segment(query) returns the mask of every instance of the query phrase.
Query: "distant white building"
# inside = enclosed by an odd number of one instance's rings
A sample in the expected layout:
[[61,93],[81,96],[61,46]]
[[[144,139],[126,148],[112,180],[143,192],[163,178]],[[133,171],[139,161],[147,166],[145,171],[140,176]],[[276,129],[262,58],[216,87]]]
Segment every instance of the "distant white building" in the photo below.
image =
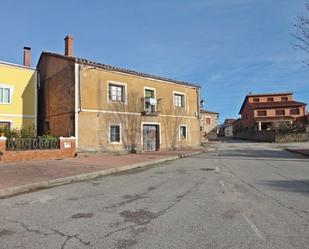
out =
[[229,125],[231,126],[225,127],[224,131],[224,135],[227,137],[233,137],[233,125]]
[[235,121],[235,119],[225,119],[224,123],[223,124],[224,135],[227,137],[233,137],[233,124]]

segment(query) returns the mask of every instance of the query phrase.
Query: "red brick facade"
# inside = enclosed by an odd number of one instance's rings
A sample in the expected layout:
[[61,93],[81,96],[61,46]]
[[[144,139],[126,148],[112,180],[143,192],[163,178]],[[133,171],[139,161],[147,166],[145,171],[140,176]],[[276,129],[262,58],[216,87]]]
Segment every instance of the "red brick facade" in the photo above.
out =
[[15,151],[10,151],[6,150],[6,138],[2,137],[0,137],[0,162],[12,162],[21,161],[40,160],[57,159],[70,158],[75,156],[75,138],[66,138],[60,137],[59,140],[59,149],[43,150],[37,150]]
[[306,115],[306,103],[299,102],[293,100],[293,93],[289,92],[284,93],[254,94],[249,94],[246,96],[239,113],[241,116],[240,120],[237,122],[239,131],[269,130],[274,122],[283,121],[288,121],[293,122],[297,119]]

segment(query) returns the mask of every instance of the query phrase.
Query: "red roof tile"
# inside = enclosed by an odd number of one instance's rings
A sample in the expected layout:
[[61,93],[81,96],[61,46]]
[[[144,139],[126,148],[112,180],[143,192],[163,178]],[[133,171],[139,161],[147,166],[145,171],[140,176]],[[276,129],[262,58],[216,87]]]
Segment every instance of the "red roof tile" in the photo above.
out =
[[47,52],[42,52],[41,56],[38,63],[38,65],[42,56],[43,55],[52,56],[65,59],[77,63],[84,65],[96,67],[101,68],[107,70],[115,71],[129,74],[143,77],[155,79],[174,83],[182,85],[190,86],[196,88],[200,88],[200,86],[196,84],[191,83],[172,79],[164,77],[154,75],[145,73],[138,72],[136,71],[123,68],[117,67],[110,65],[100,63],[81,58],[75,57],[71,57],[55,53]]
[[248,103],[248,105],[252,107],[254,109],[274,108],[278,108],[283,107],[281,108],[297,107],[304,106],[308,104],[296,101],[281,101],[279,102],[266,102],[252,103]]
[[219,113],[211,111],[209,111],[205,109],[201,109],[200,112],[200,113],[204,113],[215,114],[219,114]]

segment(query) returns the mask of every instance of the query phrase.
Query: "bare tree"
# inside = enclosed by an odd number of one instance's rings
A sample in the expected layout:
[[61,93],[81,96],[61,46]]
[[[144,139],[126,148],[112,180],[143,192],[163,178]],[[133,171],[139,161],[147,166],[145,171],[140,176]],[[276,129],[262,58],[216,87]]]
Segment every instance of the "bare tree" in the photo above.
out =
[[[309,14],[308,16],[309,10],[309,3],[306,3],[306,13],[299,15],[298,18],[297,23],[294,25],[296,30],[294,30],[296,31],[292,34],[296,41],[293,44],[294,47],[301,50],[306,51],[304,52],[309,53]],[[304,62],[309,66],[309,59]]]

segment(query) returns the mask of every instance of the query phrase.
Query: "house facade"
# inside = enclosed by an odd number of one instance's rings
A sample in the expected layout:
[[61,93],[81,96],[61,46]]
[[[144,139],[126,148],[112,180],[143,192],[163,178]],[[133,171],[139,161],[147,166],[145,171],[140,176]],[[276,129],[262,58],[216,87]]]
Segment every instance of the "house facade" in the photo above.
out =
[[248,94],[245,98],[241,107],[239,113],[241,117],[239,124],[241,131],[269,130],[275,122],[282,121],[286,121],[293,122],[297,119],[306,115],[306,104],[301,102],[295,101],[293,99],[293,92],[284,92],[282,93],[276,93],[254,94]]
[[218,123],[219,113],[210,111],[209,110],[201,109],[200,112],[200,123],[201,131],[207,134],[212,131],[213,131],[216,133],[217,133],[217,129]]
[[234,124],[236,120],[234,119],[228,118],[230,119],[225,119],[225,120],[222,127],[223,127],[224,136],[227,137],[233,137],[234,126],[232,125]]
[[30,127],[36,129],[37,119],[37,70],[30,67],[30,48],[26,47],[24,49],[24,65],[19,65],[0,61],[0,127],[7,127],[11,129],[13,128]]
[[39,133],[47,133],[57,136],[76,136],[77,151],[146,151],[163,150],[200,145],[199,132],[200,128],[199,119],[199,86],[192,84],[111,66],[73,57],[72,50],[72,37],[65,37],[65,55],[43,52],[38,63],[40,74],[39,105]]
[[218,130],[218,123],[219,113],[210,111],[209,110],[201,109],[200,112],[200,122],[201,140],[202,142],[206,141],[208,139],[215,139],[217,138]]

